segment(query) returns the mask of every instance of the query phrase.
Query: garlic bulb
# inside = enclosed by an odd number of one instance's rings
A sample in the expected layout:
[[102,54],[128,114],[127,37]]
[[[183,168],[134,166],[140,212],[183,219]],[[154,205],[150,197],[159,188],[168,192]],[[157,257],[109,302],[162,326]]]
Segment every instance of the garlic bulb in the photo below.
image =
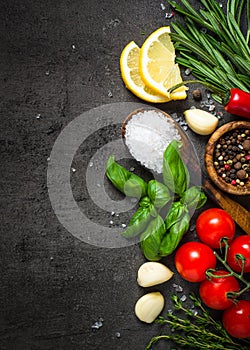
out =
[[161,263],[157,262],[147,262],[143,264],[139,268],[138,272],[137,279],[138,284],[143,287],[148,287],[163,283],[167,281],[172,277],[174,273],[167,267]]
[[148,323],[152,323],[157,317],[161,312],[164,306],[164,299],[163,295],[159,292],[152,292],[142,296],[137,302],[135,306],[135,313],[138,318],[142,321]]
[[196,133],[200,135],[208,135],[212,133],[216,128],[218,124],[218,118],[211,114],[211,113],[204,111],[200,109],[189,109],[184,112],[185,119],[189,127]]

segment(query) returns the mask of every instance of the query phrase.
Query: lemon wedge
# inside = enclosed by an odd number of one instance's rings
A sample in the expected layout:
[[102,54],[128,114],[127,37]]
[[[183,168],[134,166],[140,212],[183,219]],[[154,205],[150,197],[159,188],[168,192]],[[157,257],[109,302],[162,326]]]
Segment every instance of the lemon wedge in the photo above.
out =
[[187,97],[186,91],[188,87],[182,86],[170,94],[167,90],[177,84],[182,83],[182,79],[179,67],[175,62],[175,50],[169,34],[170,32],[170,26],[165,27],[162,27],[153,32],[145,41],[140,49],[139,64],[140,75],[145,85],[146,85],[158,94],[171,98],[171,100],[181,100]]
[[140,49],[134,41],[132,41],[126,45],[121,54],[120,59],[120,65],[121,75],[126,87],[138,97],[148,102],[155,103],[162,103],[167,102],[171,100],[170,96],[164,96],[156,92],[147,86],[143,81],[140,76],[139,63]]

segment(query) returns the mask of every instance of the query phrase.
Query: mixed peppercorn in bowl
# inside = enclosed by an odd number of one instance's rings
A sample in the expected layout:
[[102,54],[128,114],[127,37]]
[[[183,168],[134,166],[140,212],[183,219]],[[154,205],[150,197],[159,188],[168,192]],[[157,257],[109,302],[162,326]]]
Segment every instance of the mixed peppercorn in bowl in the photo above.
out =
[[212,181],[221,189],[229,193],[239,195],[246,195],[250,194],[250,122],[244,121],[234,121],[225,124],[215,131],[210,138],[206,147],[205,160],[206,169]]

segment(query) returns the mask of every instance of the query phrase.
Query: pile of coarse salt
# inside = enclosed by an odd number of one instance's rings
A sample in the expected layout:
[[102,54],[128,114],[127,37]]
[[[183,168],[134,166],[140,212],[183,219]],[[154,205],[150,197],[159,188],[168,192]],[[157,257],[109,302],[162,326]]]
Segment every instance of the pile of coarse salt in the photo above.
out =
[[144,166],[149,169],[157,173],[162,173],[163,154],[170,142],[174,139],[181,140],[180,134],[174,125],[174,122],[163,114],[155,110],[146,110],[144,111],[140,111],[132,116],[128,121],[126,125],[125,142],[132,156]]

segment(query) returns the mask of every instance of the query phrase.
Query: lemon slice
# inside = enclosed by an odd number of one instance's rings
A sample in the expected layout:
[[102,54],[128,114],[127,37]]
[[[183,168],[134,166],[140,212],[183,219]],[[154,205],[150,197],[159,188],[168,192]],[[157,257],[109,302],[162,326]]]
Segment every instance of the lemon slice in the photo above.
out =
[[[162,27],[153,32],[145,41],[142,46],[140,51],[139,64],[140,74],[142,79],[147,86],[157,93],[165,96],[170,97],[168,90],[171,87],[182,82],[179,66],[175,62],[175,50],[169,34],[170,32],[170,26]],[[187,98],[186,90],[188,89],[184,86],[182,86],[171,93],[171,99],[181,100]]]
[[138,97],[148,102],[157,103],[162,103],[170,101],[171,98],[163,95],[159,94],[151,89],[145,84],[141,78],[140,74],[139,65],[139,61],[140,49],[134,41],[132,41],[126,45],[121,54],[120,61],[120,65],[121,75],[126,87]]

